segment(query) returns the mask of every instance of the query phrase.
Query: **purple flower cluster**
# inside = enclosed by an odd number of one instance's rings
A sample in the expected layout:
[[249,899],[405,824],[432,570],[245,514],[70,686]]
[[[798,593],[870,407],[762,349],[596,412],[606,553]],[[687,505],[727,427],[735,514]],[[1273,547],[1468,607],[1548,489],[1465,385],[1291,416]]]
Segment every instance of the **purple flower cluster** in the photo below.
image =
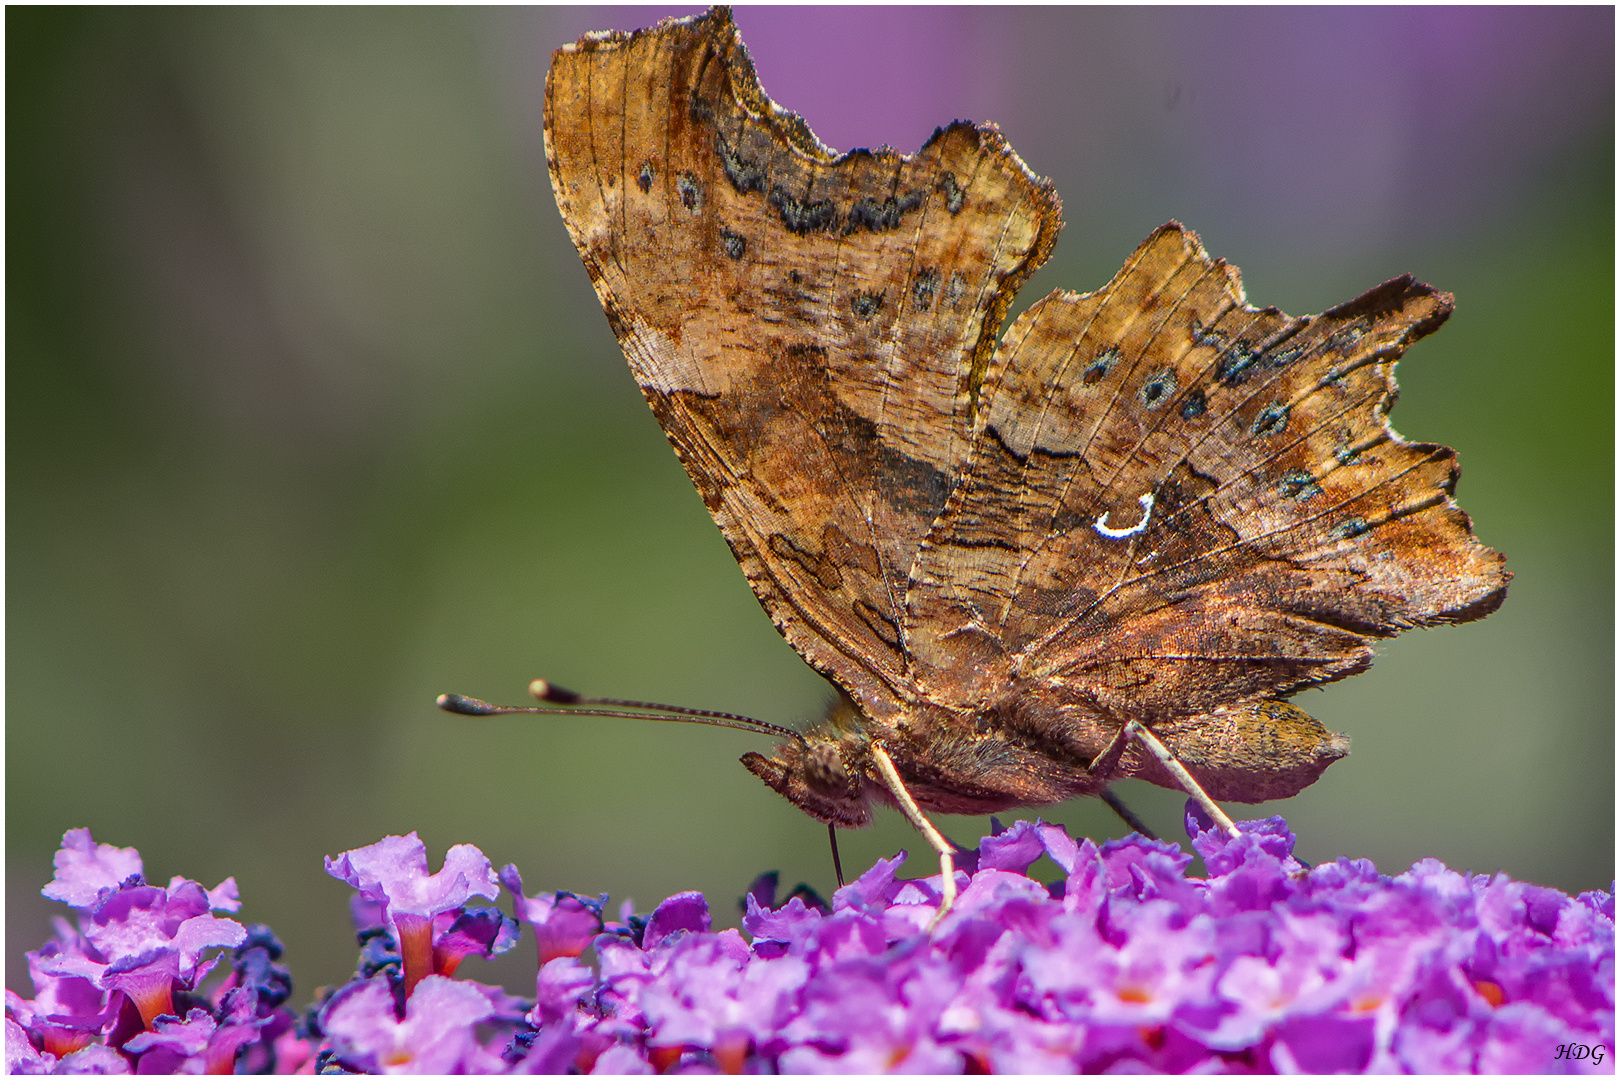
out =
[[[232,877],[213,889],[177,876],[165,888],[146,884],[138,852],[95,842],[87,829],[68,831],[55,858],[56,874],[42,893],[76,910],[77,926],[57,917],[55,938],[27,956],[36,994],[31,1001],[6,991],[6,1067],[11,1073],[48,1073],[197,1072],[266,1071],[277,1065],[290,1072],[312,1056],[294,1032],[294,1013],[283,1005],[291,993],[291,977],[280,963],[281,946],[269,929],[215,916],[213,911],[236,912],[241,906]],[[200,988],[226,948],[230,949],[231,969],[207,994]]]
[[[14,1071],[135,1071],[304,1070],[375,1072],[1338,1072],[1613,1072],[1615,907],[1612,893],[1563,894],[1505,878],[1460,875],[1429,859],[1393,879],[1351,859],[1309,868],[1291,857],[1293,838],[1280,818],[1243,823],[1235,840],[1188,817],[1208,878],[1187,878],[1190,854],[1137,835],[1098,846],[1050,824],[1018,822],[958,856],[958,902],[931,933],[941,879],[897,879],[904,855],[881,861],[825,904],[797,893],[778,906],[774,877],[762,877],[744,899],[743,930],[714,930],[702,895],[678,893],[641,918],[626,905],[615,922],[603,918],[605,900],[553,892],[527,897],[515,866],[499,872],[471,845],[453,848],[436,875],[414,833],[326,860],[329,872],[352,885],[362,955],[355,978],[290,1023],[273,951],[236,923],[206,914],[236,905],[231,881],[210,893],[180,878],[161,891],[141,883],[138,856],[69,832],[48,894],[80,909],[80,930],[60,924],[57,940],[30,956],[37,998],[8,997],[7,1064]],[[539,967],[532,1001],[452,975],[465,955],[493,956],[513,946],[523,925],[534,933]],[[202,994],[199,948],[234,947],[235,967],[219,989]],[[496,898],[502,885],[513,897],[516,919],[469,901]],[[1027,873],[1045,855],[1063,876],[1047,885]],[[143,913],[171,911],[160,934]]]
[[[599,977],[574,981],[577,1007],[556,1021],[537,1017],[550,1066],[573,1065],[626,1068],[804,1072],[1345,1071],[1547,1071],[1581,1064],[1558,1055],[1560,1044],[1612,1045],[1614,1024],[1613,897],[1589,893],[1578,899],[1497,877],[1467,878],[1428,860],[1393,880],[1349,859],[1310,870],[1290,857],[1293,840],[1281,819],[1245,823],[1239,840],[1196,830],[1194,843],[1210,868],[1208,881],[1184,876],[1190,857],[1171,845],[1133,837],[1098,847],[1055,826],[1020,822],[963,856],[958,904],[931,936],[926,931],[940,898],[938,879],[898,881],[899,858],[879,863],[819,911],[797,899],[773,910],[769,896],[749,895],[743,934],[710,931],[707,909],[695,894],[672,897],[657,908],[640,937],[626,932],[598,938]],[[1066,875],[1051,886],[1032,880],[1026,870],[1044,854]]]

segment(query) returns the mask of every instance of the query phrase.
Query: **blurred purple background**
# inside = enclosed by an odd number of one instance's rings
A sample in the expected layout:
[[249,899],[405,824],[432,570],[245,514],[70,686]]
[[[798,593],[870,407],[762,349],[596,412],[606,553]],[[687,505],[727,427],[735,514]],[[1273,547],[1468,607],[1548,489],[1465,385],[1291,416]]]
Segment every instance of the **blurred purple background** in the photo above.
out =
[[[300,1003],[353,968],[345,889],[322,874],[319,857],[418,828],[436,858],[458,841],[520,865],[529,886],[632,896],[643,910],[678,889],[706,889],[719,918],[762,869],[831,888],[823,831],[734,763],[755,741],[737,733],[605,720],[464,723],[431,708],[441,690],[516,700],[539,674],[583,691],[719,708],[795,724],[819,714],[826,689],[771,630],[636,390],[553,206],[541,146],[541,92],[551,50],[589,30],[651,25],[668,9],[59,9],[7,8],[7,986],[28,993],[21,953],[46,938],[51,851],[68,827],[144,851],[151,877],[239,878],[247,921],[268,921],[287,941]],[[1095,289],[1154,227],[1175,217],[1242,270],[1251,302],[1310,314],[1405,271],[1457,295],[1457,316],[1401,363],[1400,432],[1458,447],[1465,469],[1458,499],[1518,575],[1503,609],[1484,622],[1398,638],[1369,673],[1296,700],[1353,742],[1353,755],[1281,811],[1301,837],[1301,857],[1367,856],[1393,874],[1423,855],[1572,890],[1608,887],[1614,875],[1613,625],[1614,15],[1612,8],[777,8],[736,12],[767,91],[837,149],[886,143],[911,151],[949,119],[993,120],[1064,200],[1065,233],[1014,311],[1054,288]],[[907,847],[929,861],[898,814],[845,839],[846,867]],[[1082,800],[1044,813],[1099,839],[1122,829],[1098,803]],[[1124,796],[1167,835],[1181,819],[1173,794],[1127,784]],[[987,823],[947,818],[945,832],[971,844]]]

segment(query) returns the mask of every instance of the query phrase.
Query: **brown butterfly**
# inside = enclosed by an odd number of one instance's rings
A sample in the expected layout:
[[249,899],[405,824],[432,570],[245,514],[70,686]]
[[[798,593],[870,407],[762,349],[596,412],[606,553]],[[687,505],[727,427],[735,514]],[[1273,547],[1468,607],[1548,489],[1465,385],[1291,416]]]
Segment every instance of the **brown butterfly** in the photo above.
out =
[[[911,156],[885,149],[837,154],[765,95],[726,8],[640,32],[593,34],[555,54],[546,88],[545,141],[557,203],[643,392],[765,609],[788,642],[841,691],[824,722],[804,734],[725,714],[666,709],[669,718],[728,724],[787,737],[771,757],[751,752],[741,760],[770,787],[831,828],[867,825],[874,801],[901,808],[941,854],[945,912],[954,892],[949,846],[922,811],[980,814],[1098,794],[1125,776],[1189,791],[1231,830],[1209,797],[1253,803],[1299,793],[1348,747],[1282,697],[1368,668],[1374,640],[1417,626],[1477,619],[1500,605],[1510,576],[1450,496],[1459,471],[1450,448],[1402,441],[1388,425],[1395,360],[1449,316],[1453,298],[1403,276],[1316,317],[1246,305],[1236,268],[1207,256],[1195,235],[1173,222],[1153,232],[1106,287],[1085,296],[1057,290],[996,335],[1017,289],[1050,254],[1060,227],[1059,199],[990,125],[949,124]],[[574,696],[537,682],[535,693],[551,703],[663,708]],[[440,703],[463,712],[505,711],[448,695]]]

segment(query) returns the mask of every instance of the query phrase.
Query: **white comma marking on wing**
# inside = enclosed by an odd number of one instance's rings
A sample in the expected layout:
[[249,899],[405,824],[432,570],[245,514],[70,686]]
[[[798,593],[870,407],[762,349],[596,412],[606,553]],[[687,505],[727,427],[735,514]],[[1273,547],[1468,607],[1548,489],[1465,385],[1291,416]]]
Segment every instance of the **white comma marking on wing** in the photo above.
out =
[[1154,495],[1150,492],[1139,497],[1138,501],[1143,508],[1141,517],[1137,524],[1128,528],[1117,529],[1109,527],[1106,523],[1110,512],[1106,512],[1097,518],[1094,527],[1099,534],[1110,539],[1121,539],[1142,533],[1147,529],[1154,503]]

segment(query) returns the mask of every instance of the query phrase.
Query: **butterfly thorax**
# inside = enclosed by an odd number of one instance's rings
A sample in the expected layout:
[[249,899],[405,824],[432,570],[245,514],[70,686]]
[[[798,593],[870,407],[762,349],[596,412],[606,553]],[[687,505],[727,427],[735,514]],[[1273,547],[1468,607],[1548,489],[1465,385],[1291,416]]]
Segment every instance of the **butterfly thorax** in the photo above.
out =
[[989,814],[1020,806],[1043,805],[1098,791],[1106,784],[1088,772],[1093,758],[1109,738],[1100,725],[1094,748],[1069,739],[1051,739],[1016,722],[1017,709],[1007,706],[968,712],[920,702],[892,721],[875,721],[863,715],[849,696],[840,694],[822,721],[806,733],[801,742],[780,744],[771,758],[755,753],[745,755],[742,762],[769,786],[816,819],[852,828],[869,824],[872,802],[895,805],[893,794],[881,776],[871,748],[874,742],[881,744],[920,807],[938,813]]

